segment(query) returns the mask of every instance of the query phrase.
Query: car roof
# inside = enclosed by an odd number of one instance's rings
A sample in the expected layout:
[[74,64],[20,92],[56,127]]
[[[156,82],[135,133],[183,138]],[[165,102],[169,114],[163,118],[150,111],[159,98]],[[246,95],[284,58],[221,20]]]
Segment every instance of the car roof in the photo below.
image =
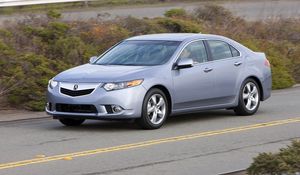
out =
[[216,35],[207,34],[189,33],[163,33],[161,34],[156,34],[142,35],[129,38],[126,40],[158,40],[175,41],[182,41],[194,39],[200,39],[217,38],[223,38],[224,40],[224,37]]
[[234,46],[240,50],[248,53],[253,52],[253,51],[241,44],[229,38],[219,35],[208,34],[194,33],[162,33],[160,34],[153,34],[136,36],[126,39],[126,41],[128,41],[133,40],[131,41],[138,40],[144,40],[171,41],[190,42],[190,41],[199,39],[216,40],[221,40],[226,42]]

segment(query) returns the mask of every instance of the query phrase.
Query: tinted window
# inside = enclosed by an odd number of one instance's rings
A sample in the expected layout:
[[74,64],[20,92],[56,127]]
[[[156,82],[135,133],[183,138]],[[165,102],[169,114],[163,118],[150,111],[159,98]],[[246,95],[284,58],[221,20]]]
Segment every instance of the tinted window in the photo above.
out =
[[175,41],[124,41],[118,45],[113,48],[101,57],[95,64],[106,65],[124,65],[141,66],[141,65],[145,66],[158,65],[166,63],[171,57],[174,53],[181,42]]
[[232,56],[235,57],[240,56],[240,52],[236,49],[234,47],[230,46],[231,52],[232,52]]
[[232,57],[232,54],[230,48],[228,44],[222,41],[221,41],[209,40],[211,41],[207,41],[210,47],[212,56],[214,60],[218,60]]
[[203,41],[196,41],[189,44],[189,45],[185,47],[180,56],[179,59],[183,59],[190,58],[196,63],[200,63],[208,61],[207,60],[207,55],[205,47]]

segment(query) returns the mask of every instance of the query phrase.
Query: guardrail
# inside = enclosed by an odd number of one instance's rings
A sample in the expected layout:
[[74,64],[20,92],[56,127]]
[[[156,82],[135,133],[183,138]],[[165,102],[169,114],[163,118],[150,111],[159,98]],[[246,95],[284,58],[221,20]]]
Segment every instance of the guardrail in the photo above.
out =
[[83,1],[87,2],[92,0],[0,0],[0,7],[4,7],[19,6],[33,5],[44,4],[57,3],[74,2],[78,2],[82,1],[85,2]]

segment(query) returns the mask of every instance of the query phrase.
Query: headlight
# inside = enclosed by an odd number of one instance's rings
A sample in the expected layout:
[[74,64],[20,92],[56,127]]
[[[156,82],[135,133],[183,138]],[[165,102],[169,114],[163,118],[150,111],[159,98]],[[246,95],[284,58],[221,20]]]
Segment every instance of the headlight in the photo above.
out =
[[53,80],[52,78],[51,81],[50,79],[48,84],[51,89],[52,89],[58,85],[58,82]]
[[109,83],[105,83],[103,87],[106,91],[109,91],[122,89],[130,87],[132,87],[140,85],[143,81],[144,80],[140,79],[138,80],[134,80],[125,82]]

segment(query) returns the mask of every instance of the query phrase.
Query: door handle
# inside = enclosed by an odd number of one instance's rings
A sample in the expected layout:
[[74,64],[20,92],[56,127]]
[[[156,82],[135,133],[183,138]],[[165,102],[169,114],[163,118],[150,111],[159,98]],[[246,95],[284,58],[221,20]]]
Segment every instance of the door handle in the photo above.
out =
[[204,71],[205,72],[207,73],[208,72],[212,71],[214,69],[210,68],[205,68]]
[[239,66],[243,63],[241,62],[235,62],[234,64],[235,66]]

